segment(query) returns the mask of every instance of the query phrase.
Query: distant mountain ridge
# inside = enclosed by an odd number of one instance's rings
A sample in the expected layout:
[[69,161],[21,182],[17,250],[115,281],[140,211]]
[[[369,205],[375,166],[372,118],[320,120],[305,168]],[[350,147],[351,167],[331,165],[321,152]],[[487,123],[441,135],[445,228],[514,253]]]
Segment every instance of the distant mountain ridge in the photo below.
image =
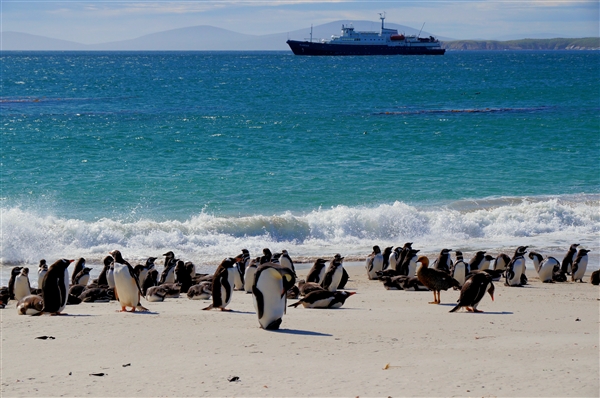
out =
[[[18,32],[7,31],[0,34],[1,50],[6,51],[174,51],[285,51],[290,49],[285,42],[289,39],[300,40],[309,40],[310,29],[303,29],[289,32],[264,35],[249,35],[211,26],[202,25],[169,30],[145,35],[133,39],[86,45],[81,43]],[[412,28],[407,26],[387,23],[385,27],[395,29],[407,35],[419,34],[424,37],[435,36],[442,42],[444,47],[450,50],[519,49],[599,49],[598,38],[572,39],[533,39],[529,41],[515,40],[505,42],[486,40],[455,40]],[[312,27],[312,40],[328,39],[333,35],[340,35],[341,24],[352,24],[358,31],[380,31],[380,22],[340,20]]]

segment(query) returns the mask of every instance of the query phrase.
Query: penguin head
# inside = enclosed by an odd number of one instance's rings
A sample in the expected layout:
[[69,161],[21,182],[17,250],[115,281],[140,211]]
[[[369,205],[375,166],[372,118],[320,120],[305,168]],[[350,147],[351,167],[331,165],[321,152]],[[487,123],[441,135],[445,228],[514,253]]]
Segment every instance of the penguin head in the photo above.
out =
[[111,256],[106,256],[103,260],[104,267],[107,268],[109,267],[114,260],[115,259]]
[[22,269],[22,267],[14,267],[11,271],[11,275],[14,276],[16,276],[20,274]]
[[124,260],[120,251],[118,250],[114,250],[108,253],[115,259],[113,260],[119,263],[123,263]]
[[447,255],[450,251],[451,253],[452,249],[448,249],[444,248],[440,253],[440,255]]
[[528,252],[527,251],[528,246],[520,246],[516,249],[515,254],[516,255],[523,255]]
[[25,267],[21,270],[20,274],[24,276],[28,276],[29,270],[29,268]]
[[85,264],[86,260],[83,258],[79,258],[77,261],[76,266],[82,266],[82,268]]
[[570,250],[576,250],[577,248],[580,244],[573,244],[570,246]]
[[407,249],[411,249],[412,247],[413,242],[406,242],[403,247],[403,248]]
[[381,250],[379,246],[375,245],[374,247],[373,245],[373,253],[377,254],[381,253]]
[[39,268],[46,268],[47,270],[47,263],[45,259],[41,259],[39,263]]

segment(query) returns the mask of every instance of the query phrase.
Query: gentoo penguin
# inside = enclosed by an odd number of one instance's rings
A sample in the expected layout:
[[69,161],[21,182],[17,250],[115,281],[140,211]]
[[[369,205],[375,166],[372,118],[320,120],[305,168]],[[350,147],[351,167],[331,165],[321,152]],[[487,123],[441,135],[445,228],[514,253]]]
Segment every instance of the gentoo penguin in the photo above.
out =
[[14,299],[19,300],[27,296],[31,295],[31,291],[30,282],[28,278],[29,268],[25,267],[20,270],[20,274],[15,277],[14,286]]
[[84,286],[88,284],[90,277],[90,272],[92,269],[88,267],[84,267],[73,279],[74,285],[84,285]]
[[480,270],[486,270],[490,269],[490,265],[491,263],[495,258],[492,256],[488,254],[486,254],[483,261],[480,265]]
[[344,267],[342,270],[342,276],[340,281],[338,285],[338,289],[344,289],[346,285],[349,280],[349,275]]
[[173,252],[170,251],[162,255],[165,256],[164,267],[160,277],[159,284],[168,283],[175,283],[175,278],[174,269],[176,265],[177,261]]
[[68,298],[69,283],[68,266],[75,260],[60,259],[53,263],[48,270],[42,284],[43,312],[47,312],[53,315],[58,315],[63,311],[67,304]]
[[391,257],[393,247],[386,247],[383,252],[382,254],[383,256],[383,261],[382,270],[384,270],[390,267],[390,255]]
[[294,275],[296,274],[294,265],[292,260],[287,251],[288,250],[282,250],[282,252],[280,258],[279,257],[280,265],[283,267],[290,269]]
[[405,275],[411,277],[415,277],[417,270],[417,263],[418,255],[417,255],[420,250],[410,248],[404,255],[401,265],[399,266],[401,275]]
[[115,288],[114,271],[114,258],[113,256],[113,260],[110,265],[107,271],[106,275],[107,283],[110,288]]
[[245,277],[245,273],[246,267],[250,264],[251,258],[250,254],[248,249],[242,249],[242,255],[241,260],[239,263],[238,267],[240,271],[241,275]]
[[554,272],[559,269],[560,263],[553,257],[548,257],[543,260],[543,256],[539,253],[532,251],[527,255],[533,262],[535,270],[538,274],[540,280],[544,283],[554,283],[553,276]]
[[114,260],[112,256],[106,256],[103,260],[103,269],[102,269],[96,282],[98,286],[108,286],[108,273],[112,264]]
[[[279,260],[282,255],[282,253],[273,253],[271,259],[270,263],[271,262],[275,264],[280,265],[280,261]],[[263,262],[262,264],[264,264]]]
[[522,286],[523,284],[521,278],[525,271],[525,260],[524,256],[527,251],[527,246],[520,246],[515,250],[515,254],[507,266],[505,274],[505,286]]
[[142,282],[145,280],[147,275],[149,271],[155,267],[154,261],[158,258],[154,257],[149,257],[146,261],[144,265],[139,264],[134,267],[134,269],[138,278],[138,281]]
[[571,279],[573,283],[578,280],[583,283],[582,279],[586,271],[588,262],[588,254],[590,250],[583,249],[579,249],[576,257],[572,265],[572,274]]
[[600,270],[593,271],[590,277],[590,282],[594,285],[600,285]]
[[400,252],[400,255],[397,261],[397,265],[396,268],[398,268],[403,264],[406,257],[409,253],[412,248],[412,246],[413,242],[406,242],[403,246]]
[[482,266],[485,260],[486,251],[477,251],[474,257],[470,260],[468,265],[469,271],[470,272],[482,269]]
[[396,247],[390,255],[388,261],[390,270],[391,269],[396,270],[398,266],[398,261],[399,261],[402,249],[401,247]]
[[9,281],[8,287],[9,297],[10,300],[14,299],[14,287],[17,276],[19,276],[23,267],[13,267],[11,271],[11,275]]
[[286,309],[287,291],[293,287],[295,283],[295,272],[289,268],[276,265],[272,263],[265,263],[258,267],[252,289],[253,295],[253,303],[257,313],[260,326],[266,330],[277,330],[280,326]]
[[299,291],[301,296],[305,296],[311,292],[317,290],[325,290],[320,284],[313,282],[307,282],[304,280],[300,280],[299,282],[298,280],[298,285]]
[[446,249],[442,249],[439,255],[435,261],[433,265],[433,269],[435,269],[446,272],[449,275],[453,263],[451,257],[450,253],[453,249],[448,249],[444,248]]
[[114,300],[114,294],[110,294],[115,292],[111,289],[97,287],[99,288],[92,288],[84,290],[78,297],[84,302],[88,302],[107,303],[111,300]]
[[182,293],[187,293],[188,289],[193,285],[193,282],[188,269],[185,264],[182,260],[178,260],[175,268],[174,273],[176,277],[176,282],[181,284],[180,291]]
[[248,293],[252,293],[252,286],[254,282],[254,276],[257,268],[260,262],[260,258],[256,258],[256,259],[251,260],[247,266],[246,267],[244,277],[244,290]]
[[120,312],[128,312],[125,307],[131,307],[131,312],[135,312],[136,310],[147,311],[147,309],[142,306],[140,302],[141,291],[137,277],[133,268],[127,261],[123,259],[121,252],[118,250],[114,250],[109,253],[114,259],[113,267],[114,269],[114,279],[115,285],[114,289],[115,295],[120,304],[121,308]]
[[261,256],[259,261],[259,265],[262,264],[269,262],[271,262],[273,256],[271,251],[267,248],[264,248],[263,251],[263,256]]
[[375,245],[373,248],[373,252],[367,257],[366,262],[366,267],[368,279],[373,280],[377,279],[377,272],[383,270],[383,255],[379,246]]
[[75,263],[75,265],[71,275],[71,284],[75,285],[76,284],[75,279],[79,272],[83,270],[85,267],[86,260],[83,258],[79,258]]
[[455,251],[456,259],[451,269],[451,276],[458,281],[461,287],[463,286],[466,280],[466,276],[469,268],[467,263],[464,262],[462,252],[457,250]]
[[483,312],[476,308],[487,291],[490,295],[493,302],[494,298],[494,286],[492,282],[492,277],[488,274],[484,272],[476,272],[466,281],[461,290],[460,296],[457,305],[448,312],[454,312],[458,310],[462,307],[466,307],[467,311],[472,312]]
[[152,302],[162,302],[166,298],[178,298],[180,295],[181,284],[177,283],[166,283],[161,285],[157,286],[150,287],[147,291],[145,297],[147,301]]
[[41,296],[37,295],[29,295],[20,299],[17,304],[16,308],[19,315],[36,315],[42,312],[43,308],[43,300]]
[[429,264],[429,259],[425,256],[420,256],[417,261],[422,264],[417,271],[417,277],[420,283],[429,289],[433,291],[434,301],[429,304],[441,304],[440,293],[441,289],[445,291],[452,287],[460,287],[459,282],[444,271],[437,269],[432,269],[428,268]]
[[225,307],[230,303],[233,290],[235,266],[235,260],[231,258],[225,258],[217,268],[214,274],[211,287],[212,295],[212,304],[202,310],[219,309],[222,311],[231,311]]
[[159,285],[158,284],[158,272],[156,269],[152,269],[147,273],[146,277],[142,283],[141,290],[143,296],[145,297],[148,289],[151,287]]
[[242,253],[233,258],[236,262],[235,268],[236,268],[235,276],[234,281],[234,290],[244,290],[245,267],[243,263],[244,259],[244,253]]
[[509,263],[510,263],[511,259],[507,254],[501,253],[495,258],[494,262],[493,269],[496,270],[504,271]]
[[41,259],[39,263],[38,270],[38,283],[37,285],[38,289],[41,289],[42,284],[44,276],[45,276],[47,271],[48,271],[48,266],[45,259]]
[[212,294],[211,288],[212,282],[203,282],[193,286],[189,289],[187,293],[187,297],[192,300],[206,300],[210,298]]
[[318,258],[314,263],[308,273],[306,278],[306,282],[311,282],[319,284],[321,283],[325,274],[326,268],[326,259]]
[[561,272],[564,274],[570,275],[571,273],[571,267],[577,252],[577,248],[580,244],[572,244],[566,254],[562,261],[561,268]]
[[321,285],[324,289],[332,292],[337,290],[343,275],[343,258],[340,254],[336,254],[331,261],[329,266],[325,274]]
[[301,305],[306,308],[340,308],[345,302],[347,298],[355,294],[355,292],[339,291],[332,292],[325,290],[318,291],[312,291],[295,303],[288,306],[289,307],[297,307]]

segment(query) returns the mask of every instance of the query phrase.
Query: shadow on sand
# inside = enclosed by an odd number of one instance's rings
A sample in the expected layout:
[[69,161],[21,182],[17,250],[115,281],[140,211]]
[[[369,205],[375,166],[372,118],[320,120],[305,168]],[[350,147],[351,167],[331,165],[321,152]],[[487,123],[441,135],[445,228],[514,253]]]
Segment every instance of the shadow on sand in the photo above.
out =
[[304,330],[290,329],[280,329],[276,330],[270,330],[270,332],[289,334],[298,335],[314,336],[318,336],[331,337],[332,335],[330,334],[322,333],[311,331]]

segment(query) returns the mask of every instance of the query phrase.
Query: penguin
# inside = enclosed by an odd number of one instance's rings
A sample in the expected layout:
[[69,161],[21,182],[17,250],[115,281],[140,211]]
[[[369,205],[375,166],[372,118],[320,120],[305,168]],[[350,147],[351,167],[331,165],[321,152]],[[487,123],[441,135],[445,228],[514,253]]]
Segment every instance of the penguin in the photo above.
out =
[[281,266],[282,266],[291,270],[294,275],[296,275],[296,273],[294,265],[292,260],[287,251],[288,250],[282,250],[282,253],[280,258],[279,258]]
[[382,270],[384,270],[390,267],[390,255],[391,257],[393,247],[386,247],[383,252],[382,254],[383,256],[383,261]]
[[31,295],[31,290],[30,283],[28,277],[29,272],[29,268],[25,267],[20,270],[20,274],[15,277],[14,286],[14,299],[19,300],[27,296]]
[[73,280],[75,286],[76,285],[81,285],[85,286],[88,284],[90,277],[90,272],[92,269],[88,267],[84,267],[77,275],[76,274]]
[[403,275],[399,275],[401,276],[383,276],[378,279],[382,281],[383,285],[386,290],[404,290],[403,278],[409,278]]
[[572,264],[577,253],[577,248],[580,244],[572,244],[568,250],[562,261],[561,266],[561,273],[568,275],[571,275],[571,270]]
[[383,255],[379,246],[375,245],[373,248],[373,252],[367,257],[366,262],[366,267],[368,279],[372,280],[377,279],[377,272],[383,270]]
[[470,272],[482,269],[482,266],[485,260],[486,251],[477,251],[475,255],[469,262],[468,266],[469,272]]
[[326,260],[321,258],[317,258],[308,273],[306,278],[306,282],[311,282],[319,284],[321,283],[325,274],[326,268]]
[[37,295],[29,295],[20,299],[17,304],[16,308],[19,315],[36,315],[41,313],[43,309],[43,300],[41,296]]
[[[279,260],[282,255],[282,253],[273,253],[270,262],[271,262],[275,264],[280,265],[280,261]],[[263,262],[262,264],[264,264]]]
[[8,287],[9,299],[10,300],[14,299],[14,288],[16,277],[19,276],[23,267],[13,267],[11,271],[11,275],[9,281]]
[[441,304],[440,292],[441,290],[445,291],[452,287],[459,287],[459,282],[444,271],[440,270],[441,269],[428,268],[429,264],[429,259],[425,256],[419,256],[418,261],[421,265],[417,272],[417,277],[420,283],[432,291],[434,295],[434,301],[428,304]]
[[273,256],[271,251],[267,248],[264,248],[263,251],[263,256],[261,256],[259,261],[259,265],[262,264],[269,262],[271,262]]
[[234,281],[234,290],[240,290],[238,291],[244,290],[245,265],[241,263],[244,261],[244,253],[241,253],[234,258],[236,262],[235,267],[236,269]]
[[159,284],[168,283],[174,283],[175,279],[174,268],[177,262],[177,261],[173,252],[170,251],[162,255],[165,256],[164,268],[159,281]]
[[505,274],[505,286],[522,286],[522,275],[524,275],[526,267],[525,266],[525,260],[524,256],[527,251],[527,246],[520,246],[515,250],[515,254],[507,266]]
[[77,297],[81,295],[86,288],[86,286],[77,284],[79,285],[71,285],[69,289],[69,295],[77,296]]
[[76,276],[82,271],[85,267],[86,260],[83,258],[79,258],[76,262],[73,270],[71,276],[71,284],[73,285],[77,284],[75,281]]
[[495,258],[493,268],[495,270],[505,271],[508,264],[510,263],[511,259],[507,254],[501,253]]
[[450,253],[453,249],[442,249],[437,259],[434,261],[433,268],[450,274],[450,270],[453,264]]
[[182,293],[187,293],[188,289],[193,285],[193,282],[188,269],[185,264],[182,260],[178,260],[175,268],[174,273],[176,277],[176,282],[181,284],[180,291]]
[[405,254],[400,267],[400,274],[405,275],[411,277],[415,277],[417,270],[417,261],[418,257],[417,255],[420,250],[417,250],[410,248]]
[[260,326],[266,330],[278,330],[282,322],[282,318],[285,313],[287,300],[287,291],[295,285],[295,273],[292,268],[282,266],[278,266],[272,263],[265,263],[258,267],[252,288],[253,298],[253,303],[257,313]]
[[583,283],[582,279],[586,271],[588,262],[588,254],[590,250],[583,249],[579,249],[576,257],[572,265],[572,272],[571,279],[573,283],[578,280]]
[[344,267],[342,270],[342,276],[340,281],[338,285],[338,289],[344,289],[346,285],[349,280],[349,275]]
[[548,257],[543,260],[543,256],[539,253],[532,251],[527,255],[533,262],[535,270],[538,274],[540,280],[544,283],[554,283],[553,276],[554,272],[558,270],[561,264],[553,257]]
[[156,269],[152,269],[148,271],[148,272],[145,279],[143,280],[141,288],[141,292],[144,297],[145,297],[149,288],[158,285],[158,272]]
[[[118,250],[114,250],[109,253],[114,259],[113,265],[114,273],[113,272],[115,285],[114,289],[115,295],[120,304],[121,308],[120,312],[135,312],[136,310],[147,311],[147,309],[142,306],[140,302],[141,291],[137,277],[132,266],[127,261],[123,259],[121,252]],[[131,307],[131,311],[127,311],[126,307]]]
[[238,267],[240,271],[240,272],[245,278],[245,271],[247,266],[249,266],[251,259],[250,253],[248,249],[242,249],[242,257]]
[[461,290],[460,296],[457,305],[448,312],[457,312],[461,307],[466,307],[467,311],[477,313],[484,312],[476,309],[479,303],[487,291],[491,297],[492,301],[494,301],[494,292],[495,288],[492,281],[492,277],[488,274],[480,271],[475,273],[466,281]]
[[462,252],[457,250],[455,252],[456,257],[456,261],[453,265],[450,272],[451,276],[459,282],[460,288],[464,285],[469,268],[468,264],[464,262]]
[[113,260],[110,265],[107,271],[106,275],[107,283],[110,288],[115,288],[114,271],[114,262],[115,264],[114,257],[113,256]]
[[388,260],[390,269],[396,270],[398,266],[398,262],[400,258],[402,249],[401,247],[396,247],[390,255]]
[[75,260],[61,259],[53,263],[49,268],[43,281],[42,286],[43,309],[42,312],[46,312],[55,315],[61,314],[67,304],[68,297],[69,283],[68,266]]
[[37,285],[38,289],[41,289],[42,284],[44,276],[45,276],[47,271],[48,271],[48,266],[45,259],[41,259],[38,266],[38,283]]
[[294,284],[286,293],[287,299],[298,299],[300,295],[300,293],[299,288],[295,285]]
[[244,290],[248,293],[252,293],[252,286],[254,282],[254,276],[257,268],[260,262],[260,258],[256,258],[256,259],[251,260],[247,266],[246,267],[244,277]]
[[108,286],[108,273],[112,264],[114,260],[112,256],[106,256],[103,260],[103,268],[100,273],[98,279],[96,280],[95,281],[98,286]]
[[109,303],[108,302],[114,299],[114,295],[110,293],[115,291],[104,288],[99,287],[97,288],[93,288],[84,290],[79,296],[80,300],[84,302]]
[[355,294],[355,292],[339,291],[332,292],[325,290],[318,290],[309,293],[297,302],[288,306],[289,307],[297,307],[301,305],[305,308],[340,308],[345,302],[347,298]]
[[337,290],[343,275],[343,258],[340,254],[336,254],[331,261],[329,266],[325,274],[321,286],[326,290],[333,292]]
[[145,280],[147,275],[149,271],[155,267],[154,261],[158,258],[154,257],[149,257],[146,261],[144,265],[139,264],[134,267],[134,269],[138,278],[138,281],[142,282]]
[[222,311],[232,311],[225,307],[230,303],[233,290],[235,266],[235,260],[231,258],[225,258],[217,268],[214,274],[211,287],[212,295],[212,304],[202,310],[209,310],[218,308]]
[[187,293],[187,297],[192,300],[207,300],[211,297],[212,293],[211,288],[211,282],[203,282],[193,286],[189,289]]
[[149,302],[163,302],[165,299],[167,295],[168,287],[164,285],[160,285],[158,286],[153,286],[149,288],[146,292],[145,299]]
[[590,282],[594,285],[600,285],[600,270],[595,270],[597,271],[593,271],[590,277]]
[[318,290],[325,290],[320,284],[313,282],[307,282],[304,280],[300,280],[299,282],[298,280],[298,285],[299,291],[301,296],[304,296],[313,291]]
[[181,283],[165,283],[161,285],[158,285],[163,288],[165,290],[166,294],[165,298],[178,298],[180,297],[181,289]]
[[484,259],[480,265],[480,270],[486,270],[490,269],[491,262],[495,259],[494,257],[488,254],[487,253],[484,257]]

